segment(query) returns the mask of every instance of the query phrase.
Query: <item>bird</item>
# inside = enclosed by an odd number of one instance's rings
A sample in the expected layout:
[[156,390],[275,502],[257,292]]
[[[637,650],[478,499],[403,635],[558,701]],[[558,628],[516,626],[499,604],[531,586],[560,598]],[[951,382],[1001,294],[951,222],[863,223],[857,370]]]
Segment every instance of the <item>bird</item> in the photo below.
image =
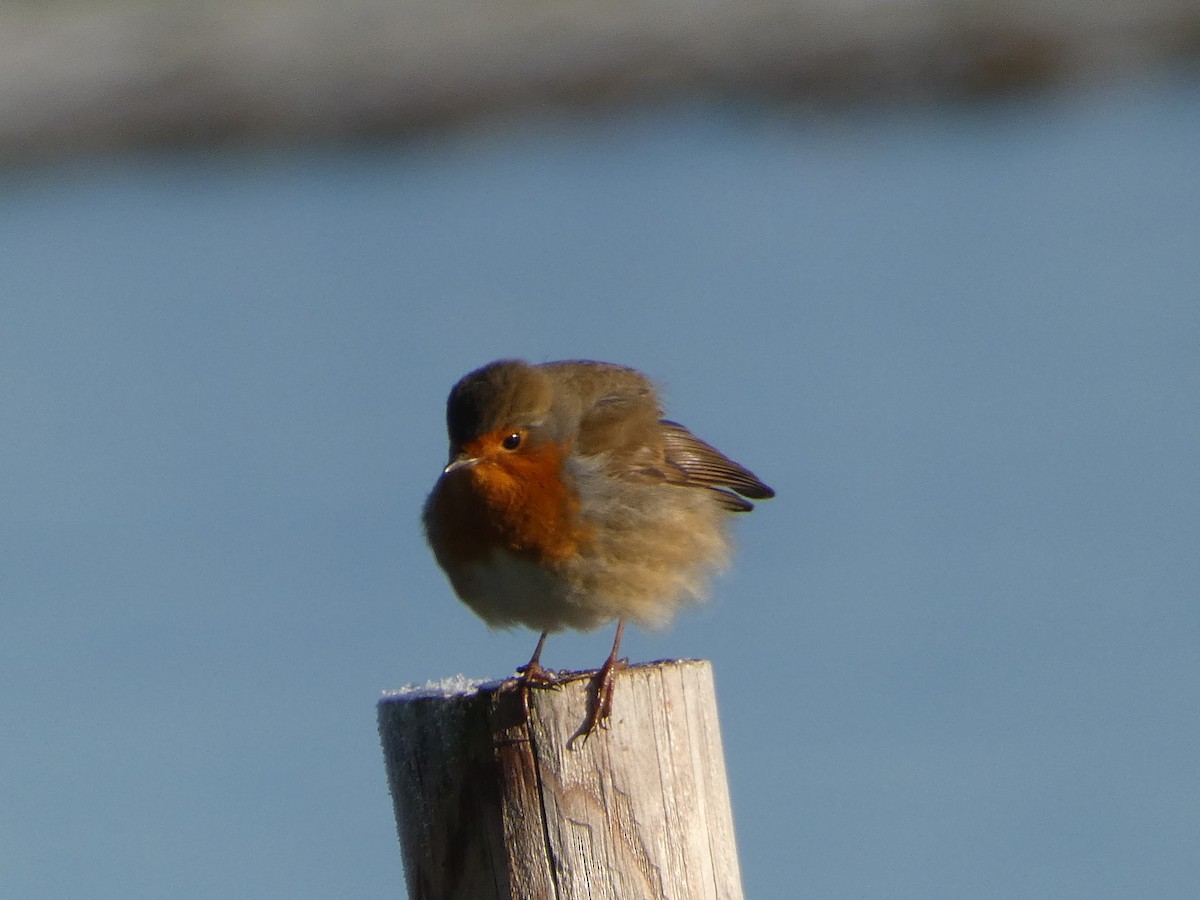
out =
[[548,635],[567,629],[588,631],[616,621],[612,651],[595,674],[591,706],[581,731],[585,738],[611,717],[615,674],[628,663],[617,657],[627,621],[650,628],[664,627],[683,605],[704,598],[710,576],[726,565],[730,551],[727,523],[731,513],[744,513],[775,494],[761,479],[676,422],[665,418],[654,383],[634,368],[591,360],[567,360],[534,364],[518,359],[500,359],[467,373],[452,387],[445,407],[450,456],[425,503],[422,517],[428,544],[459,599],[490,627],[526,627],[541,634],[530,661],[516,670],[528,701],[528,688],[558,685],[560,676],[539,663]]

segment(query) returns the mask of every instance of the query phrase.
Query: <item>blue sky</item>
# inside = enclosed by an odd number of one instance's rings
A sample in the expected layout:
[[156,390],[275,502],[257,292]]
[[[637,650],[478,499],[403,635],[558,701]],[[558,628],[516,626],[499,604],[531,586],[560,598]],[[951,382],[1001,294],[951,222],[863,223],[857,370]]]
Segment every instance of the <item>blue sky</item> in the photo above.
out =
[[[445,459],[443,398],[458,375],[495,357],[593,357],[640,367],[662,384],[669,414],[759,473],[780,495],[737,523],[738,560],[706,604],[661,633],[627,634],[630,657],[707,657],[715,668],[744,880],[751,897],[1020,898],[1192,897],[1199,875],[1200,610],[1200,255],[1198,248],[1200,105],[1194,83],[1167,81],[973,108],[915,108],[792,116],[769,110],[690,108],[518,121],[392,146],[274,154],[134,158],[7,173],[0,179],[0,459],[3,463],[0,661],[0,893],[24,897],[397,897],[403,879],[374,721],[380,691],[444,676],[500,677],[529,657],[535,635],[490,632],[454,599],[422,542],[418,509]],[[607,632],[554,638],[543,661],[564,668],[599,664],[611,638]]]

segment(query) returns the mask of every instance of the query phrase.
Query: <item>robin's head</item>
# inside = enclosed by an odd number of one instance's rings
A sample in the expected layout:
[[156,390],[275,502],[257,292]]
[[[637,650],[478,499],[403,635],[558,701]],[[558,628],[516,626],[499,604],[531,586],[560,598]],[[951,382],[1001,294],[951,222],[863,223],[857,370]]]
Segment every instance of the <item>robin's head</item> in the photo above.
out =
[[563,476],[563,467],[573,441],[569,432],[571,417],[558,414],[555,400],[563,396],[543,369],[520,361],[500,360],[467,374],[452,388],[447,404],[447,423],[450,442],[450,458],[426,509],[426,526],[444,565],[482,558],[499,545],[540,563],[574,554],[584,535],[572,515],[580,502]]
[[550,379],[538,368],[518,360],[499,360],[465,375],[451,390],[447,404],[447,425],[450,444],[449,470],[487,458],[501,459],[505,456],[559,438],[556,417],[552,415],[554,392]]

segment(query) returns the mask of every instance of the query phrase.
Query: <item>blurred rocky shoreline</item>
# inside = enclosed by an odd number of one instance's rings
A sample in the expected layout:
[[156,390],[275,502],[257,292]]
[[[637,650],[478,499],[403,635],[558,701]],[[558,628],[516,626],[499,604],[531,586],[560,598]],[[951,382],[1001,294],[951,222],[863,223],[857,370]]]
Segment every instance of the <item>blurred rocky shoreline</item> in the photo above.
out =
[[1154,65],[1200,58],[1200,0],[1097,0],[1087,4],[954,0],[617,0],[603,3],[566,0],[346,0],[338,4],[308,0],[249,0],[241,4],[211,0],[116,0],[106,5],[69,0],[0,3],[0,158],[12,160],[167,146],[367,139],[547,104],[610,104],[685,95],[760,98],[790,104],[976,96],[1094,80]]

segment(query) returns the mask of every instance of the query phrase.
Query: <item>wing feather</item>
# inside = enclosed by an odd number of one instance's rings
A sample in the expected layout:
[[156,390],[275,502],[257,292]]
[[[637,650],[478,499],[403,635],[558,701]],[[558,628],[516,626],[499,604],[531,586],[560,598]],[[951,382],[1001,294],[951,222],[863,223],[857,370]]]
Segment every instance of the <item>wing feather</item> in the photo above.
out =
[[774,491],[749,470],[730,459],[711,445],[701,440],[680,424],[669,420],[661,420],[659,425],[664,447],[665,462],[682,477],[673,478],[668,473],[668,480],[690,485],[707,487],[721,495],[720,500],[723,506],[733,511],[747,511],[753,508],[752,500],[765,500],[774,496]]

